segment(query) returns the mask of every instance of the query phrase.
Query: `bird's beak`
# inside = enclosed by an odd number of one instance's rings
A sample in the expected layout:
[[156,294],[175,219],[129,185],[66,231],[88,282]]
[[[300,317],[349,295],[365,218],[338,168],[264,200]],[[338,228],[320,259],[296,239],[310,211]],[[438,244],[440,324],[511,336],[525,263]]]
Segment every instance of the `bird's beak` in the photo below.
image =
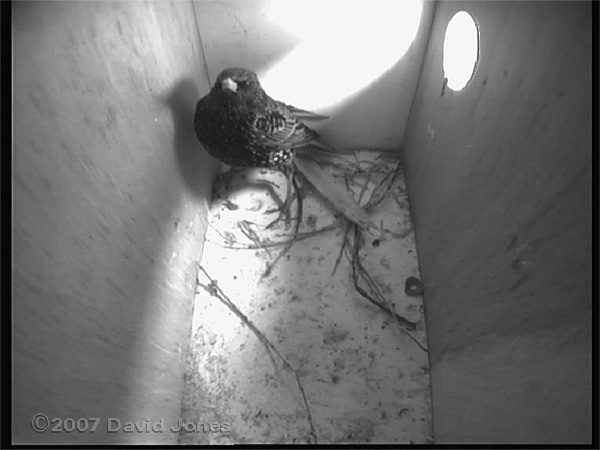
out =
[[227,89],[233,91],[231,92],[236,92],[237,90],[237,83],[235,83],[230,77],[226,78],[221,82],[221,85],[222,89]]

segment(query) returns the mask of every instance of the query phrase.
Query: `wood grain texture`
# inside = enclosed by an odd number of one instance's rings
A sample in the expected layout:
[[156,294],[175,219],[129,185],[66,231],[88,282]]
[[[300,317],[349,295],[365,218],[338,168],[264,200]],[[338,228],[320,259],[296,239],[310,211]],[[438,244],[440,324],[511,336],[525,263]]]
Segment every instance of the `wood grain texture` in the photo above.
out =
[[[192,124],[193,108],[201,90],[206,88],[192,6],[189,2],[24,2],[13,5],[14,55],[14,160],[13,437],[17,443],[47,443],[175,442],[177,433],[107,433],[107,417],[123,421],[165,420],[166,425],[179,419],[182,384],[182,352],[188,344],[195,277],[195,261],[200,259],[205,228],[206,202],[212,175],[211,161],[194,139]],[[51,418],[101,418],[96,433],[34,433],[30,421],[35,413],[44,413]]]
[[[406,168],[424,285],[431,357],[436,442],[530,442],[590,443],[591,223],[591,5],[587,2],[438,2],[420,81],[407,128],[405,151]],[[446,24],[461,9],[473,15],[480,29],[480,58],[474,77],[464,90],[457,92],[446,89],[443,97],[442,49]]]

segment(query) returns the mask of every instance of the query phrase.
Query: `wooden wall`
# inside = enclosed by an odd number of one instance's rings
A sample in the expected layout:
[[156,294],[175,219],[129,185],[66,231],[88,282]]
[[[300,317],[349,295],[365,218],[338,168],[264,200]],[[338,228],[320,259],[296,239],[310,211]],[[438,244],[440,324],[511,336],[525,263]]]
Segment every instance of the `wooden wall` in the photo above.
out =
[[[490,2],[438,2],[432,31],[407,129],[404,147],[407,174],[425,294],[429,333],[436,442],[474,443],[513,442],[590,443],[591,397],[590,359],[591,269],[591,8],[590,2]],[[463,9],[473,15],[480,29],[480,60],[473,79],[465,89],[457,93],[446,89],[442,97],[442,47],[446,25],[453,14]]]
[[[13,187],[14,191],[13,330],[13,437],[15,443],[52,443],[177,442],[177,433],[107,433],[107,418],[117,418],[123,421],[165,420],[165,427],[179,419],[182,384],[182,355],[189,342],[196,262],[201,256],[213,166],[195,139],[191,125],[195,101],[207,87],[191,2],[14,2],[13,7],[14,78],[14,120]],[[32,418],[39,412],[51,418],[101,418],[95,432],[34,433],[31,426]]]

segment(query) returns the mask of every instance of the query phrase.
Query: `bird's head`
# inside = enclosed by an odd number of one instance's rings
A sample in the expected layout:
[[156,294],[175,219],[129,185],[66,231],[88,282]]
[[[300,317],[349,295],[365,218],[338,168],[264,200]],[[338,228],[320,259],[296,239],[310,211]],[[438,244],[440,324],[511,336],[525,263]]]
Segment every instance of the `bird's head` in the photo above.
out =
[[241,95],[257,93],[262,91],[257,75],[252,71],[241,68],[227,68],[221,72],[218,76],[213,89],[233,95]]

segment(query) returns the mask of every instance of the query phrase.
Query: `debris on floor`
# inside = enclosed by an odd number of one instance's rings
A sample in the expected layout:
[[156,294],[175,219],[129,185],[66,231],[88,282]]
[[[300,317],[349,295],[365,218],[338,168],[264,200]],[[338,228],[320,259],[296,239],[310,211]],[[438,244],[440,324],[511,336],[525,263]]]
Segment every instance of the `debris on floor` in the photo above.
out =
[[[286,192],[285,178],[279,173],[264,169],[254,169],[223,177],[215,190],[203,257],[198,267],[198,289],[195,301],[191,345],[187,356],[182,413],[183,421],[218,425],[222,428],[198,427],[180,434],[179,442],[188,444],[379,443],[432,443],[429,370],[422,293],[414,236],[402,167],[395,154],[361,151],[348,155],[336,155],[318,160],[322,178],[328,178],[346,190],[362,206],[368,205],[370,226],[362,227],[345,220],[299,173],[301,196],[292,203],[292,221],[281,220],[268,229]],[[294,218],[300,205],[303,213],[299,225]]]

